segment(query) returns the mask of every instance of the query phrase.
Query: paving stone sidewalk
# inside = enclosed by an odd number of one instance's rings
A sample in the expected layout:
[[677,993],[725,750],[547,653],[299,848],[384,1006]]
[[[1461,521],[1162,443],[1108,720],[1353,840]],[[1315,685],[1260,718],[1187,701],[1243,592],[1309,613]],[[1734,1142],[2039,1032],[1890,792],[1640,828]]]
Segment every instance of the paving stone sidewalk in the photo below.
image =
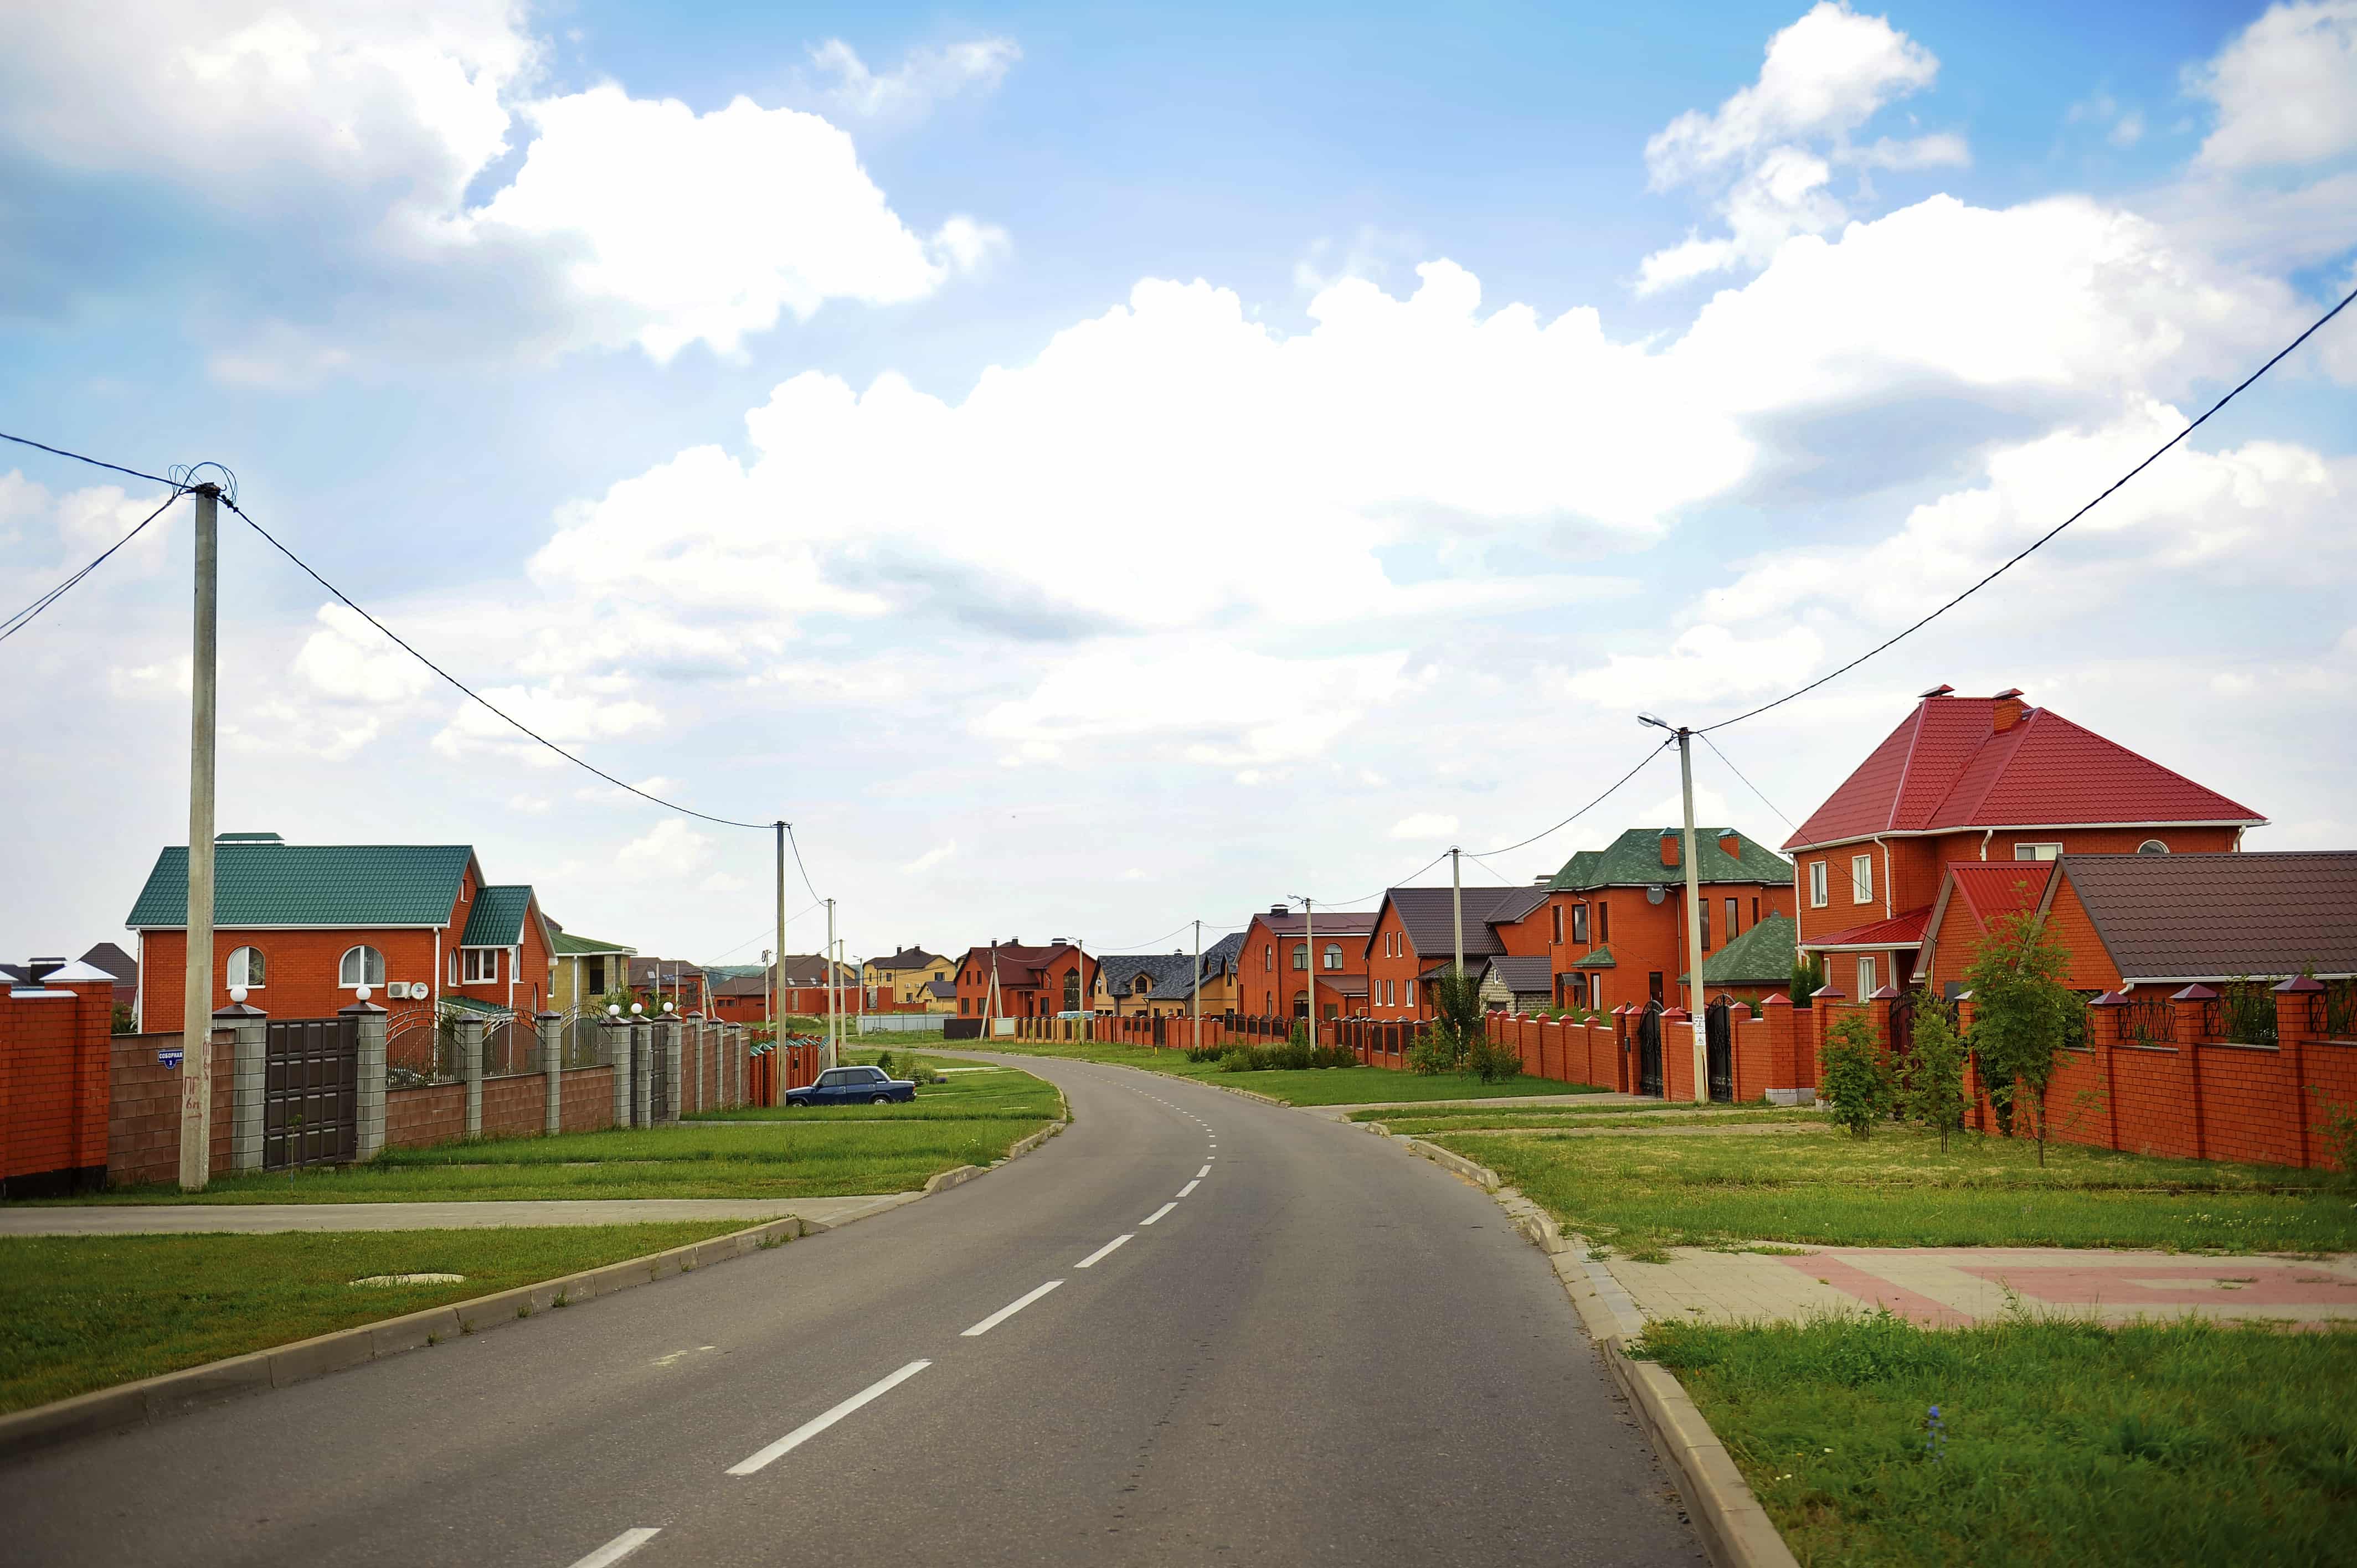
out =
[[0,1236],[387,1230],[601,1225],[678,1220],[741,1219],[748,1224],[795,1214],[815,1225],[837,1226],[915,1199],[922,1194],[909,1192],[762,1201],[701,1199],[515,1200],[426,1202],[37,1207],[0,1209]]
[[1826,1315],[1870,1312],[1879,1306],[1927,1326],[1959,1326],[2019,1311],[2118,1323],[2135,1319],[2198,1316],[2272,1321],[2314,1327],[2357,1323],[2357,1255],[2339,1254],[2318,1260],[2275,1256],[2212,1257],[2164,1252],[2034,1248],[1827,1248],[1781,1255],[1671,1249],[1667,1263],[1643,1263],[1619,1257],[1587,1262],[1586,1270],[1625,1334],[1634,1334],[1647,1318],[1693,1318],[1718,1322],[1798,1321]]

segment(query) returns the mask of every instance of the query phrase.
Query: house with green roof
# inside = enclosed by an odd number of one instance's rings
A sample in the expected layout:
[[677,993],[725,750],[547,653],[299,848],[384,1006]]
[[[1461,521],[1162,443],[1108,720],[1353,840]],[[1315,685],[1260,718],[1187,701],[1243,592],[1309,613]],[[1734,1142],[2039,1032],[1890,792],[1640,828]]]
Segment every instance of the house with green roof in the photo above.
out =
[[553,1010],[565,1013],[587,1010],[598,996],[628,987],[628,961],[638,954],[635,948],[567,930],[552,920],[555,971],[551,991]]
[[[213,1006],[239,1000],[280,1018],[329,1017],[360,996],[393,1008],[462,1006],[500,1015],[528,1015],[549,1007],[554,993],[555,937],[529,884],[489,885],[471,845],[292,845],[272,832],[219,834],[215,843]],[[125,922],[139,937],[142,1026],[172,1027],[182,1015],[187,951],[188,851],[184,845],[162,849]]]
[[1704,997],[1715,1002],[1723,996],[1755,1004],[1772,993],[1787,993],[1797,951],[1797,923],[1792,916],[1772,913],[1706,958],[1702,966]]
[[[1608,1011],[1623,1004],[1691,1005],[1683,827],[1626,829],[1608,845],[1575,853],[1545,885],[1550,897],[1528,919],[1544,919],[1561,1004]],[[1794,893],[1792,863],[1733,828],[1696,828],[1695,854],[1706,987],[1716,995],[1715,962],[1780,917],[1786,922],[1783,964],[1772,978],[1779,987],[1789,978]],[[1741,965],[1757,969],[1777,945],[1772,930],[1742,949]]]

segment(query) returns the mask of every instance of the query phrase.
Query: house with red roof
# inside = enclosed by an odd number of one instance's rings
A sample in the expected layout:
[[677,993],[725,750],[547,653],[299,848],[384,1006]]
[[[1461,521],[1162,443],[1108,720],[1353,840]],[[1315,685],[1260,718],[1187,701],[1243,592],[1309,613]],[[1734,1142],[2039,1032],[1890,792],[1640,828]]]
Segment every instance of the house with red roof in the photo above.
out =
[[1060,937],[1043,944],[1023,944],[1017,939],[970,947],[959,961],[955,983],[958,1016],[975,1018],[1048,1018],[1065,1012],[1093,1011],[1106,1000],[1099,961]]
[[1830,983],[1855,998],[1908,983],[1922,967],[1926,978],[1943,978],[1966,940],[1948,942],[1948,957],[1925,969],[1922,951],[1937,905],[1960,933],[2001,908],[2013,884],[2004,877],[1970,875],[1959,892],[1948,894],[1948,867],[1963,863],[2034,865],[2069,854],[2225,853],[2239,850],[2244,832],[2266,821],[2258,812],[2007,690],[1988,697],[1962,697],[1945,684],[1921,695],[1915,709],[1802,824],[1783,847],[1794,859],[1800,949],[1824,958]]

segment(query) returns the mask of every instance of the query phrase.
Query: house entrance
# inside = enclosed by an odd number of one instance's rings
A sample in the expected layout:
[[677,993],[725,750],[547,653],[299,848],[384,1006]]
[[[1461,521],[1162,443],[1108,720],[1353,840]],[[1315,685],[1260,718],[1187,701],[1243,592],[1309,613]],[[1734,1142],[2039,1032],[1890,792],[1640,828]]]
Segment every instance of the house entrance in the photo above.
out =
[[1663,1081],[1661,1032],[1662,1005],[1658,1000],[1649,1004],[1638,1020],[1639,1094],[1659,1097],[1663,1095]]
[[358,1023],[356,1016],[317,1020],[268,1021],[264,1027],[264,1169],[350,1162],[357,1151]]
[[1706,1008],[1706,1053],[1708,1099],[1713,1101],[1732,1103],[1734,1097],[1732,1064],[1732,1004],[1729,998],[1722,996]]

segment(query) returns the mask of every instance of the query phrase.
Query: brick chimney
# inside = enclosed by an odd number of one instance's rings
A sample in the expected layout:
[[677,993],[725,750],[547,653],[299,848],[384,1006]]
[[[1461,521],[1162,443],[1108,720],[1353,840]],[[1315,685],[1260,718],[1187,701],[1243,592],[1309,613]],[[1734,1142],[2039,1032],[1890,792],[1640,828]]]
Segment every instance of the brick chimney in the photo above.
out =
[[1731,858],[1739,859],[1740,850],[1740,841],[1733,830],[1729,829],[1722,831],[1718,838],[1718,843],[1723,853]]
[[1664,867],[1677,867],[1680,864],[1681,835],[1676,830],[1664,830],[1660,836],[1660,861]]
[[1997,693],[1994,701],[1992,722],[1992,733],[2006,733],[2018,722],[2028,706],[2019,688],[2013,688]]

